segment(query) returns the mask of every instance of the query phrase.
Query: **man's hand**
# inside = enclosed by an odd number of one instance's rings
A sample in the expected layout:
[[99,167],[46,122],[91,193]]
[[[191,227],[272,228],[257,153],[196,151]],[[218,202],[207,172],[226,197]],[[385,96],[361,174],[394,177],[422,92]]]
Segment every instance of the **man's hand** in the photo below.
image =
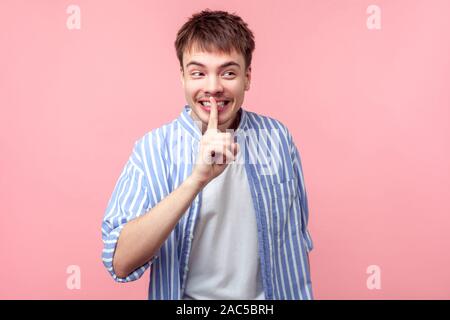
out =
[[218,130],[218,109],[217,104],[214,98],[210,96],[210,101],[211,105],[210,110],[210,115],[207,129],[201,139],[200,143],[199,152],[196,163],[191,176],[199,183],[203,186],[207,185],[212,180],[223,172],[228,164],[229,163],[235,160],[236,156],[239,151],[239,145],[233,141],[233,134],[230,132],[223,133]]

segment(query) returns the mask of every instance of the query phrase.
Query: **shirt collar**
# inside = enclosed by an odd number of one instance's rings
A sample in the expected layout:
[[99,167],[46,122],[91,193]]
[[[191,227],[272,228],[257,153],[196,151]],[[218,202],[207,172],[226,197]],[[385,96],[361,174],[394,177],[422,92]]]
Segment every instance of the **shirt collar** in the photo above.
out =
[[[200,140],[202,135],[200,128],[197,126],[192,117],[189,113],[191,109],[190,105],[185,105],[178,119],[184,129],[188,131],[196,140]],[[241,115],[240,121],[235,133],[245,130],[247,121],[247,112],[241,107],[239,111]]]

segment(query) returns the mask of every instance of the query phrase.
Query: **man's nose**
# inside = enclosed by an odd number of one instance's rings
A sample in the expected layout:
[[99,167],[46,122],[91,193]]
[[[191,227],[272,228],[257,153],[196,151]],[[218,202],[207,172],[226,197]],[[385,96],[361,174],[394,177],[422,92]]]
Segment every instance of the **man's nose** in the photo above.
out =
[[212,76],[207,78],[207,81],[205,89],[205,93],[208,93],[213,96],[217,94],[218,93],[222,93],[223,91],[223,87],[221,83],[219,78],[216,76]]

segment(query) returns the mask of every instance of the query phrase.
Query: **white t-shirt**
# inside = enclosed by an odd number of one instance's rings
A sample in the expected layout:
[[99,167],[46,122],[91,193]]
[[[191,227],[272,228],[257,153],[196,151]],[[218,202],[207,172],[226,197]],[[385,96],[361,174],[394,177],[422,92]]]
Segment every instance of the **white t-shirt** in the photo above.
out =
[[236,162],[230,163],[224,171],[203,188],[202,201],[200,216],[194,231],[194,237],[190,254],[187,279],[183,299],[230,299],[265,300],[260,269],[260,261],[258,251],[258,242],[256,217],[243,160],[242,159],[242,152],[239,152]]

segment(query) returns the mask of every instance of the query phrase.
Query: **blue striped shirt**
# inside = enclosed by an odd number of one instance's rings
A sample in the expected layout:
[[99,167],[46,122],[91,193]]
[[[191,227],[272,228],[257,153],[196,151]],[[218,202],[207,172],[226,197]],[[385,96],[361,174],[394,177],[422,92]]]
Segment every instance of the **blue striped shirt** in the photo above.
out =
[[[280,121],[241,109],[239,123],[235,135],[244,159],[246,171],[256,215],[259,253],[264,290],[266,299],[313,299],[308,253],[313,249],[313,243],[308,230],[308,203],[299,152],[288,129]],[[103,263],[115,281],[126,282],[138,280],[150,266],[150,282],[148,290],[148,299],[181,299],[183,295],[188,271],[188,261],[196,222],[199,216],[202,200],[202,190],[195,198],[165,242],[150,261],[135,270],[125,278],[119,278],[115,273],[113,267],[113,256],[120,233],[126,223],[147,212],[179,186],[191,174],[195,163],[202,134],[198,125],[189,114],[190,107],[186,104],[178,118],[146,134],[135,143],[133,150],[119,177],[107,206],[102,224],[102,237],[104,245],[102,256]]]

